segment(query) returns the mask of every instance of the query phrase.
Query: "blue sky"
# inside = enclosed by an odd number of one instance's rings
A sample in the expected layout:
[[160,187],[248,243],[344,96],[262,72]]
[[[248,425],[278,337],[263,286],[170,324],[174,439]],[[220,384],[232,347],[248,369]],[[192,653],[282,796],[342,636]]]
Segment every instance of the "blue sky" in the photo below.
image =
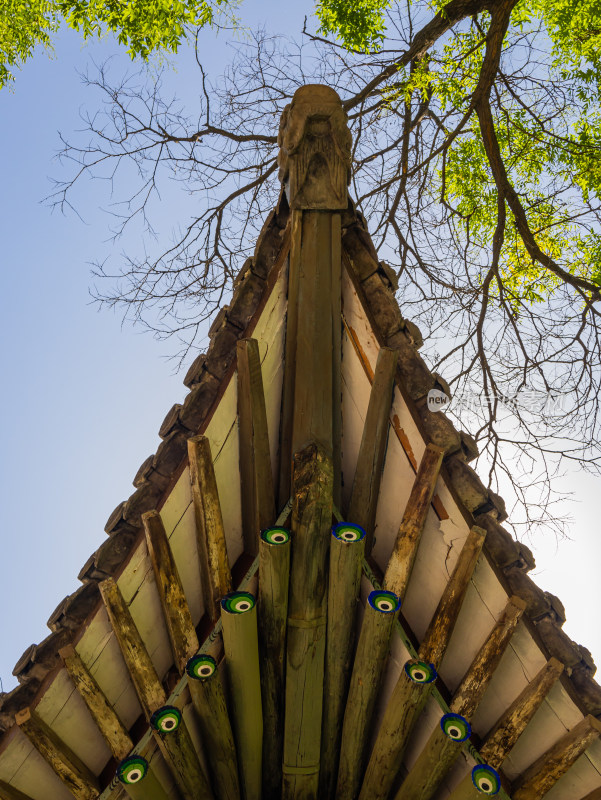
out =
[[[78,193],[86,222],[51,211],[40,202],[50,191],[49,176],[64,177],[64,169],[53,160],[60,145],[58,131],[68,134],[80,127],[79,108],[94,110],[96,99],[82,84],[77,73],[113,55],[115,70],[132,68],[129,59],[110,39],[83,45],[77,33],[62,31],[51,59],[41,51],[18,73],[14,91],[0,91],[0,184],[2,188],[1,241],[0,346],[0,416],[4,428],[0,453],[0,522],[2,579],[0,583],[0,676],[5,692],[16,683],[11,670],[26,646],[47,636],[46,620],[60,600],[79,586],[76,576],[89,555],[104,541],[103,527],[112,509],[133,491],[131,481],[140,463],[158,446],[158,428],[170,406],[184,397],[183,373],[174,374],[173,343],[160,342],[122,322],[120,316],[90,304],[90,263],[122,249],[108,240],[108,217],[98,208],[100,190],[93,182],[86,183]],[[567,633],[589,647],[601,665],[601,637],[594,617],[601,595],[596,565],[600,554],[596,493],[601,493],[601,481],[574,473],[561,480],[564,488],[574,491],[579,502],[568,509],[576,519],[571,529],[572,541],[534,540],[537,583],[562,597],[568,613]],[[297,34],[313,4],[253,0],[241,6],[241,17],[249,25],[265,22],[271,31]],[[225,37],[205,33],[203,51],[216,72],[230,57]],[[174,59],[174,79],[189,91],[198,79],[188,51]],[[188,218],[190,200],[182,193],[166,210],[166,228]],[[137,245],[135,231],[128,245]]]

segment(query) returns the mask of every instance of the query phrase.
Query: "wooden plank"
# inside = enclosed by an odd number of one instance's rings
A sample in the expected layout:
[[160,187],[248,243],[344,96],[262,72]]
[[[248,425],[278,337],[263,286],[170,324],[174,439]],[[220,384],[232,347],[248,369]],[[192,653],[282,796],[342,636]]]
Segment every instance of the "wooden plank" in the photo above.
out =
[[357,525],[340,523],[333,529],[330,541],[330,559],[328,593],[327,626],[323,716],[319,787],[319,797],[324,799],[333,798],[336,787],[343,720],[355,650],[356,613],[359,601],[360,584],[366,532]]
[[100,591],[110,622],[142,708],[147,717],[166,703],[166,695],[150,657],[117,584],[112,578],[108,578],[99,584]]
[[390,639],[400,602],[397,596],[385,590],[375,590],[370,593],[365,611],[355,657],[343,722],[336,796],[337,800],[356,800],[367,760],[371,728],[376,702],[389,652]]
[[188,439],[188,452],[192,493],[195,511],[201,573],[201,579],[205,610],[214,623],[220,616],[220,599],[233,589],[220,504],[209,441],[204,435]]
[[58,737],[50,727],[36,712],[29,708],[25,708],[14,715],[17,725],[71,793],[78,800],[94,800],[101,791],[96,777],[91,771],[65,743]]
[[124,759],[133,747],[133,743],[125,727],[95,680],[86,667],[73,645],[67,645],[58,652],[70,677],[89,710],[98,728],[113,756],[118,760]]
[[257,554],[259,547],[259,532],[273,524],[276,515],[275,508],[275,499],[265,399],[258,345],[256,339],[242,339],[237,342],[238,400],[240,468],[244,550],[253,555]]
[[262,716],[257,624],[257,609],[254,597],[247,592],[234,592],[223,598],[221,615],[224,647],[230,689],[234,732],[240,772],[240,778],[243,800],[261,800],[263,720]]
[[15,787],[0,780],[0,800],[32,800],[32,798],[16,788]]
[[[359,800],[384,800],[388,797],[401,764],[407,741],[431,691],[432,683],[417,683],[412,681],[403,669],[388,703],[366,771]],[[485,531],[475,526],[470,531],[461,551],[450,579],[445,588],[418,652],[417,659],[426,666],[432,664],[436,670],[446,649],[484,542]]]
[[371,551],[373,544],[375,520],[385,454],[394,381],[398,356],[398,351],[382,347],[379,352],[367,410],[357,462],[349,506],[348,520],[361,526],[366,530],[365,550],[368,555]]
[[160,514],[155,509],[142,515],[149,555],[152,564],[159,597],[168,632],[175,665],[181,675],[190,657],[198,651],[199,643],[189,608],[177,568]]
[[327,572],[326,568],[333,507],[333,468],[331,459],[319,445],[311,444],[295,456],[293,479],[292,534],[293,543],[291,561],[288,619],[283,774],[283,799],[316,795],[318,788],[323,696],[325,643]]
[[119,765],[116,774],[120,784],[132,800],[169,800],[169,796],[146,759],[138,755],[133,755],[124,759]]
[[199,654],[188,661],[186,669],[191,697],[199,720],[203,742],[208,756],[207,760],[216,796],[220,800],[239,800],[240,794],[237,759],[232,728],[230,722],[223,688],[215,660],[210,655]]
[[382,585],[402,598],[405,594],[432,499],[442,462],[444,450],[432,444],[428,444],[422,457],[403,516],[392,553],[390,557]]
[[568,770],[593,741],[597,739],[601,733],[601,723],[593,715],[588,715],[571,730],[562,737],[513,782],[511,796],[513,800],[540,800]]
[[286,627],[288,612],[288,599],[291,545],[290,532],[282,528],[269,528],[262,532],[259,547],[259,579],[258,602],[259,646],[261,666],[261,690],[264,728],[263,741],[263,797],[268,798],[281,796],[284,725],[284,705],[285,681],[284,670],[286,651]]
[[341,449],[342,427],[342,327],[342,242],[341,215],[336,213],[331,215],[331,310],[332,332],[332,352],[334,356],[332,362],[333,419],[332,426],[333,454],[333,467],[334,481],[333,496],[335,505],[340,509],[342,486],[341,480],[342,470],[342,456]]
[[[451,714],[466,722],[475,712],[509,643],[515,629],[526,607],[526,603],[520,597],[512,597],[475,658],[453,696],[450,705]],[[449,736],[442,725],[435,728],[395,796],[395,800],[430,800],[445,776],[461,753],[463,738]]]

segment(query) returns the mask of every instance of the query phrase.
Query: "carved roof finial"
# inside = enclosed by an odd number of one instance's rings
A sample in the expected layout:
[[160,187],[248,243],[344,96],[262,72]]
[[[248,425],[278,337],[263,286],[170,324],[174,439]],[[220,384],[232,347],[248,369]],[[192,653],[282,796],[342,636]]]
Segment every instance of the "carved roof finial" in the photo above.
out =
[[310,84],[299,88],[295,93],[291,103],[283,111],[277,142],[281,148],[278,157],[280,180],[285,183],[290,207],[296,209],[335,210],[347,208],[347,187],[350,181],[351,149],[352,138],[347,123],[347,117],[337,92],[327,86],[319,84]]

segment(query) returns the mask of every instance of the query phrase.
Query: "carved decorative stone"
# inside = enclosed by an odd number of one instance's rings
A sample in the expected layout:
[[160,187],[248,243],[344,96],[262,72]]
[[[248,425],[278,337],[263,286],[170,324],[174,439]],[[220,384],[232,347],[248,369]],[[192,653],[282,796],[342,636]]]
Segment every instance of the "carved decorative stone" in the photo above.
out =
[[297,90],[292,101],[283,112],[278,138],[280,149],[278,158],[280,179],[286,186],[291,209],[333,210],[347,208],[347,187],[350,181],[350,157],[352,140],[347,124],[347,118],[338,95],[333,89],[322,85],[306,85]]

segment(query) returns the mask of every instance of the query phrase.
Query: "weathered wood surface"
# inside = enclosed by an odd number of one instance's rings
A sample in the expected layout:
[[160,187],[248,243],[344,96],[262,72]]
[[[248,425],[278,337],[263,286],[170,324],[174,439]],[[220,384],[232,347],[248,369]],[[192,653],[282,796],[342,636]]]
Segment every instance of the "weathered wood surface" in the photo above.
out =
[[[261,538],[259,544],[259,580],[258,601],[259,647],[261,670],[261,691],[263,714],[263,800],[278,800],[281,796],[284,728],[284,713],[286,634],[291,547],[289,532],[271,533],[267,531]],[[265,537],[271,537],[271,542]]]
[[342,257],[341,248],[342,242],[341,219],[340,214],[332,214],[331,219],[331,308],[332,330],[332,352],[333,356],[332,373],[333,410],[332,415],[333,463],[334,484],[333,493],[334,503],[340,509],[342,486],[341,480],[342,466],[341,440],[342,434],[342,371],[341,367],[342,349],[342,331],[343,325],[341,312],[342,308]]
[[327,625],[323,718],[319,786],[319,797],[325,800],[333,798],[336,786],[343,720],[355,649],[356,612],[359,600],[360,584],[365,542],[365,535],[353,541],[345,541],[332,534],[330,541],[330,558],[328,592]]
[[135,774],[139,769],[140,757],[134,756],[125,759],[120,763],[117,772],[118,780],[118,784],[132,800],[169,800],[169,795],[157,777],[151,764],[145,759],[141,759],[146,766],[146,773],[140,778],[136,778],[130,783],[126,783],[126,775],[131,771]]
[[74,797],[78,800],[94,800],[99,793],[99,786],[97,778],[73,751],[68,747],[36,712],[29,708],[25,708],[15,715],[16,722],[20,729],[27,737],[33,746],[44,759]]
[[592,715],[588,715],[571,730],[562,737],[513,782],[511,794],[512,800],[540,800],[568,770],[593,741],[597,739],[601,733],[601,722]]
[[[389,795],[396,775],[400,767],[409,736],[432,688],[432,684],[413,683],[403,670],[388,702],[366,771],[359,800],[385,800]],[[446,649],[484,542],[485,532],[474,525],[465,541],[450,579],[446,586],[417,655],[420,661],[438,666]]]
[[237,759],[233,733],[228,712],[224,691],[216,664],[213,664],[211,673],[205,678],[199,678],[194,675],[191,669],[187,669],[189,689],[200,725],[203,743],[208,756],[207,761],[212,778],[212,782],[217,800],[239,800],[240,794]]
[[398,356],[398,351],[382,347],[379,352],[367,410],[357,462],[348,513],[348,521],[361,525],[366,531],[365,552],[370,554],[373,544],[375,520],[385,454],[394,381]]
[[156,511],[149,511],[142,515],[149,555],[153,568],[156,584],[176,666],[181,675],[188,660],[198,650],[199,644],[192,618],[177,568],[160,514]]
[[241,339],[237,343],[238,402],[240,469],[243,535],[245,551],[253,555],[257,554],[259,547],[259,534],[261,530],[272,525],[275,518],[275,499],[264,390],[258,344],[255,339]]
[[[378,610],[368,602],[366,606],[352,671],[348,696],[344,716],[336,795],[337,800],[355,800],[358,794],[367,760],[371,728],[375,706],[389,652],[390,639],[397,613],[384,613]],[[395,605],[397,610],[399,605],[396,596],[390,595]],[[370,598],[376,593],[372,591]]]
[[[223,638],[231,698],[233,728],[235,737],[243,800],[261,800],[263,720],[262,715],[258,644],[257,615],[257,608],[254,601],[251,608],[241,613],[230,613],[224,608],[225,598],[222,607]],[[235,596],[240,593],[234,593],[230,596]]]
[[[512,597],[475,658],[452,698],[450,705],[450,711],[469,720],[477,708],[507,647],[526,606],[525,602],[517,597]],[[441,782],[461,753],[462,743],[449,738],[438,725],[433,731],[395,797],[395,800],[430,800]]]
[[32,798],[21,791],[1,780],[0,781],[0,800],[32,800]]
[[156,741],[184,800],[213,800],[214,796],[202,768],[189,731],[183,716],[181,722],[175,730],[165,733],[155,730],[153,732]]
[[220,616],[220,599],[233,589],[226,544],[224,527],[209,440],[204,436],[188,438],[188,453],[192,493],[196,520],[201,580],[205,611],[214,623]]
[[148,718],[158,709],[166,704],[166,694],[149,655],[117,584],[111,577],[98,584],[101,594],[110,622],[142,708]]
[[119,761],[125,757],[133,747],[133,743],[129,734],[94,678],[90,673],[75,649],[73,645],[67,645],[58,652],[73,683],[89,710],[99,730],[107,744],[113,756]]
[[326,620],[327,562],[333,505],[333,469],[331,457],[317,444],[311,444],[295,456],[293,477],[292,538],[288,616],[283,774],[283,799],[315,798],[318,788],[323,696]]
[[405,593],[413,566],[441,467],[444,449],[428,443],[418,469],[399,529],[393,550],[388,563],[383,583],[383,587],[403,598]]

